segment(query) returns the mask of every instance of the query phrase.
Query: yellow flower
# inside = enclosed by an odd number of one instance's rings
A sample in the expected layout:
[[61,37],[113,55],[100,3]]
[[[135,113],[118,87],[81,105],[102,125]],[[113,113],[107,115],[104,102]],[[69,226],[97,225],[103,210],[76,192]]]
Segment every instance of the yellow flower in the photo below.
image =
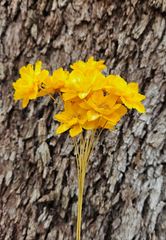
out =
[[38,93],[38,97],[41,96],[43,96],[49,93],[61,92],[60,91],[60,90],[63,86],[64,87],[66,79],[67,79],[69,73],[68,71],[64,71],[63,68],[59,68],[61,69],[58,69],[54,71],[52,76],[51,77],[49,76],[45,79],[43,83],[45,83],[41,86],[45,89],[43,89]]
[[116,103],[118,98],[118,96],[114,94],[109,94],[104,96],[104,94],[102,90],[97,90],[99,91],[95,91],[90,98],[86,101],[79,103],[79,105],[87,110],[88,110],[87,113],[88,121],[93,121],[100,118],[103,118],[109,122],[113,125],[116,125],[119,120],[120,120],[120,116],[124,115],[127,111],[127,110],[123,105],[119,104]]
[[38,91],[40,88],[41,84],[45,79],[48,75],[50,73],[46,70],[42,70],[41,72],[41,66],[42,62],[41,61],[37,61],[35,65],[35,71],[33,70],[33,66],[30,64],[27,65],[27,67],[22,67],[19,72],[20,72],[21,78],[20,78],[14,83],[13,84],[14,90],[15,88],[14,100],[19,100],[23,99],[22,105],[24,109],[26,107],[29,101],[29,99],[34,99],[37,97]]
[[59,134],[66,131],[70,128],[71,128],[69,132],[72,138],[82,132],[82,126],[87,120],[86,110],[81,108],[77,103],[73,103],[69,101],[66,101],[65,104],[65,111],[59,114],[57,114],[54,116],[58,121],[62,123],[58,128],[56,134]]
[[86,97],[93,91],[101,89],[106,83],[105,76],[97,70],[87,72],[86,77],[82,72],[75,70],[73,70],[70,74],[68,79],[66,80],[65,87],[60,89],[63,93],[63,99],[64,101],[71,100],[75,99],[77,96],[77,102],[79,99],[83,99]]
[[102,70],[106,68],[106,67],[103,63],[104,61],[103,60],[97,61],[93,61],[94,57],[91,57],[86,63],[82,61],[77,62],[72,65],[69,66],[74,70],[76,70],[82,72],[83,74],[87,74],[88,71],[97,70],[101,71]]
[[138,93],[138,84],[136,83],[131,83],[127,84],[127,82],[123,79],[121,77],[114,75],[110,75],[106,77],[107,82],[106,91],[113,93],[120,97],[120,99],[129,109],[134,108],[138,110],[139,112],[144,113],[145,113],[145,109],[141,101],[147,97]]

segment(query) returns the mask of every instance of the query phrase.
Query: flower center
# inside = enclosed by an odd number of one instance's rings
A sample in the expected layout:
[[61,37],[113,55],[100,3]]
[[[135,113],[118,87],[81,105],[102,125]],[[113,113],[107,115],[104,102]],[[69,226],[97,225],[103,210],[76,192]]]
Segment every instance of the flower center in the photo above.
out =
[[102,104],[97,104],[97,107],[100,108],[108,109],[109,110],[110,109],[108,105],[104,103],[100,103]]
[[81,119],[81,115],[77,113],[71,116],[71,120],[72,118],[76,118]]

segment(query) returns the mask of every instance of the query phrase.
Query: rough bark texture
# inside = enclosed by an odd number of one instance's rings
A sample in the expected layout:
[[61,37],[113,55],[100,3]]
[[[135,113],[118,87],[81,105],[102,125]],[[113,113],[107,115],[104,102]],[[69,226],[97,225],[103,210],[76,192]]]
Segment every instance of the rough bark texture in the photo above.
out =
[[12,82],[19,78],[19,68],[28,63],[34,64],[38,60],[43,61],[43,67],[51,72],[61,67],[69,71],[69,65],[79,60],[86,60],[93,55],[96,60],[104,59],[107,66],[105,74],[118,74],[129,82],[133,81],[139,83],[141,93],[148,97],[143,102],[146,108],[146,114],[141,114],[134,110],[129,110],[118,124],[115,131],[104,131],[97,144],[90,161],[86,177],[84,191],[82,222],[82,239],[109,240],[166,240],[166,234],[166,133],[166,44],[166,0],[127,1],[111,0],[100,1],[94,0],[36,0],[9,0],[0,0],[0,123],[0,240],[7,240],[58,240],[71,240],[76,239],[76,227],[78,186],[76,165],[72,140],[67,133],[55,136],[55,132],[59,124],[53,117],[60,109],[48,96],[30,102],[27,108],[22,109],[21,101],[14,102]]

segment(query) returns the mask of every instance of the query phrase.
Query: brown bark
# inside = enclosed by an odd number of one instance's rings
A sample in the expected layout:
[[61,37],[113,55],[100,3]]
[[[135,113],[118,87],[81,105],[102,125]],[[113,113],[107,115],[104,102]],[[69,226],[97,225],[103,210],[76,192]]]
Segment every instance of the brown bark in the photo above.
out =
[[129,82],[133,81],[139,83],[141,93],[148,97],[143,102],[146,108],[146,114],[142,114],[130,109],[118,124],[115,131],[104,131],[99,140],[90,161],[85,181],[82,220],[82,239],[109,240],[166,240],[166,175],[165,171],[166,155],[166,99],[165,95],[166,87],[165,79],[166,33],[165,28],[166,0],[154,0],[143,1],[133,0],[127,1],[67,0],[40,0],[36,1],[0,0],[0,120],[1,124],[0,131],[0,239],[29,240],[76,239],[76,225],[78,188],[77,173],[72,140],[67,133],[54,136],[58,124],[53,117],[60,109],[48,96],[30,102],[27,108],[22,109],[21,101],[14,102],[12,82],[19,78],[19,68],[29,63],[33,64],[38,60],[43,61],[43,67],[51,72],[61,67],[68,71],[69,65],[79,60],[86,60],[93,55],[96,60],[104,59],[107,66],[104,74],[115,74],[119,75]]

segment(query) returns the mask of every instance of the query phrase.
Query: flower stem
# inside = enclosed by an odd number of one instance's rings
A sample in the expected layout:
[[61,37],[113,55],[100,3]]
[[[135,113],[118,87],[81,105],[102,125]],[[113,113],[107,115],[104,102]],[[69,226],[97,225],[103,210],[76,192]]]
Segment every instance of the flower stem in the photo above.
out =
[[82,210],[83,194],[84,182],[87,168],[89,160],[90,157],[92,152],[91,151],[94,138],[96,130],[91,131],[87,131],[84,138],[82,134],[81,133],[80,142],[79,150],[76,140],[76,138],[73,138],[75,149],[76,154],[76,158],[78,174],[79,188],[78,205],[77,224],[77,238],[75,239],[80,240],[81,238],[81,220]]
[[[47,92],[46,89],[42,88],[41,86],[40,89],[46,92],[57,104],[61,109],[62,111],[63,109],[61,106],[50,93]],[[60,94],[60,96],[61,96],[61,95]]]
[[79,194],[78,203],[78,207],[77,222],[77,240],[80,240],[81,234],[81,222],[82,208],[83,196],[83,192],[84,182],[85,176],[83,176],[83,173],[81,177],[80,175],[79,184]]
[[53,98],[53,96],[51,94],[47,93],[57,104],[61,109],[62,111],[63,109],[59,103],[54,99],[56,98]]

